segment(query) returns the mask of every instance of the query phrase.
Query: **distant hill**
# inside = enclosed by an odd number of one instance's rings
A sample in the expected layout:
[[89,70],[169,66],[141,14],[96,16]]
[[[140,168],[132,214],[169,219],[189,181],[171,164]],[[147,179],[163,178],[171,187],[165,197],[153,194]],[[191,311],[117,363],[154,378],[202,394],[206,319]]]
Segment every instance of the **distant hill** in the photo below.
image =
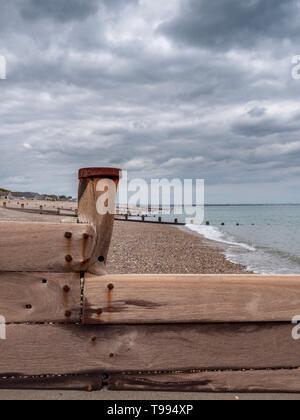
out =
[[29,200],[35,199],[38,200],[46,200],[59,201],[57,200],[64,201],[71,201],[72,197],[61,196],[57,195],[41,194],[34,192],[15,192],[2,188],[0,188],[0,194],[2,193],[6,194],[11,193],[13,197],[18,198],[25,198]]
[[11,192],[12,195],[17,198],[21,198],[23,197],[27,199],[33,199],[37,197],[41,197],[41,195],[37,193],[33,192]]

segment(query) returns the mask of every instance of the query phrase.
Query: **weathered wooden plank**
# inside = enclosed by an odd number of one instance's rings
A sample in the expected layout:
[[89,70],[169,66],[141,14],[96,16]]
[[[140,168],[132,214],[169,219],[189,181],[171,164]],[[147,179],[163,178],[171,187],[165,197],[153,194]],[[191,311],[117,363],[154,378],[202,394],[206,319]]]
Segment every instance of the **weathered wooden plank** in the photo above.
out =
[[102,390],[103,386],[103,383],[101,375],[79,375],[77,376],[72,376],[38,377],[8,378],[0,378],[0,389],[5,389],[9,390],[13,389],[20,390],[62,390],[85,391],[89,392]]
[[88,266],[91,257],[95,246],[95,230],[89,225],[70,224],[34,223],[0,222],[0,271],[13,272],[21,271],[22,272],[76,272],[85,271]]
[[135,275],[96,277],[87,274],[85,284],[84,323],[89,324],[105,323],[110,324],[146,323],[215,322],[263,322],[270,321],[289,322],[300,310],[300,276],[278,276],[228,275]]
[[0,314],[5,317],[7,323],[19,322],[79,322],[81,314],[81,296],[80,273],[65,273],[61,274],[49,273],[14,273],[0,272]]
[[154,375],[129,375],[113,374],[109,376],[108,383],[108,389],[115,391],[159,391],[163,392],[167,391],[171,392],[175,391],[180,392],[214,392],[223,393],[232,392],[239,393],[266,392],[271,393],[275,392],[300,393],[300,369],[292,370],[277,370],[273,371],[269,370],[253,371],[230,371],[208,372]]
[[83,168],[79,172],[78,209],[78,219],[80,223],[88,223],[93,225],[97,232],[95,249],[89,265],[88,271],[93,274],[100,275],[107,274],[106,269],[106,262],[112,235],[114,222],[114,216],[116,212],[115,204],[117,189],[120,177],[120,170],[112,168]]
[[210,370],[241,369],[294,368],[300,366],[300,342],[292,339],[292,324],[260,324],[198,324],[139,326],[100,326],[54,325],[7,325],[7,340],[0,340],[0,376],[26,376],[64,374],[86,374],[104,372],[140,372]]

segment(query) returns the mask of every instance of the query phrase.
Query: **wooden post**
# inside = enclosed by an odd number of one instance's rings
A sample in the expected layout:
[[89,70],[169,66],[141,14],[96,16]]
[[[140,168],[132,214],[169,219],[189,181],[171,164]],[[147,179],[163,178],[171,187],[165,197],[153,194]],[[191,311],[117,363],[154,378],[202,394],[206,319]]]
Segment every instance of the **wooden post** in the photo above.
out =
[[[113,230],[114,219],[116,211],[115,203],[116,191],[120,178],[120,170],[111,168],[86,168],[79,171],[78,213],[78,217],[79,223],[89,223],[96,229],[96,244],[93,256],[91,258],[88,271],[92,274],[98,275],[102,275],[106,274],[106,263]],[[99,208],[99,202],[104,200],[107,210],[105,215],[102,208]],[[110,197],[105,201],[105,197]],[[112,205],[114,209],[112,212]]]

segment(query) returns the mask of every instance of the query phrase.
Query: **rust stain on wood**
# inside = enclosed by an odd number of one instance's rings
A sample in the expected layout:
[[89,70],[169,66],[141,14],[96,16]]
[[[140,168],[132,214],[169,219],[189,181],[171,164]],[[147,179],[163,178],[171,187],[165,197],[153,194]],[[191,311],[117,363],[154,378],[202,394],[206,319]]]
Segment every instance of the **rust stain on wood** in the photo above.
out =
[[83,236],[82,245],[82,259],[83,263],[86,262],[87,258],[86,259],[88,244],[88,242],[90,238],[89,234],[85,233]]
[[139,307],[144,308],[154,309],[163,306],[158,303],[153,302],[144,300],[128,300],[124,302],[125,304],[126,305]]
[[67,285],[63,287],[63,300],[64,308],[67,309],[69,308],[69,299],[70,287]]

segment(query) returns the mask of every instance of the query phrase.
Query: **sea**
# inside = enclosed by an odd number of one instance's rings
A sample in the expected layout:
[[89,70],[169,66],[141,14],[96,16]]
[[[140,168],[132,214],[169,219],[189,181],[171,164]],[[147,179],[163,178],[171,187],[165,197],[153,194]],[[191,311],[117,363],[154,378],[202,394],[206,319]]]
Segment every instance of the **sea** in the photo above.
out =
[[188,228],[202,235],[206,238],[224,244],[226,258],[232,262],[241,264],[257,274],[300,274],[300,205],[252,205],[250,206],[209,206],[205,208],[204,224],[187,224]]
[[[201,224],[194,220],[188,221],[186,227],[210,240],[223,244],[226,258],[232,262],[241,264],[257,274],[300,274],[300,204],[296,205],[230,205],[206,206],[204,210],[204,220]],[[166,221],[175,216],[161,216]]]

